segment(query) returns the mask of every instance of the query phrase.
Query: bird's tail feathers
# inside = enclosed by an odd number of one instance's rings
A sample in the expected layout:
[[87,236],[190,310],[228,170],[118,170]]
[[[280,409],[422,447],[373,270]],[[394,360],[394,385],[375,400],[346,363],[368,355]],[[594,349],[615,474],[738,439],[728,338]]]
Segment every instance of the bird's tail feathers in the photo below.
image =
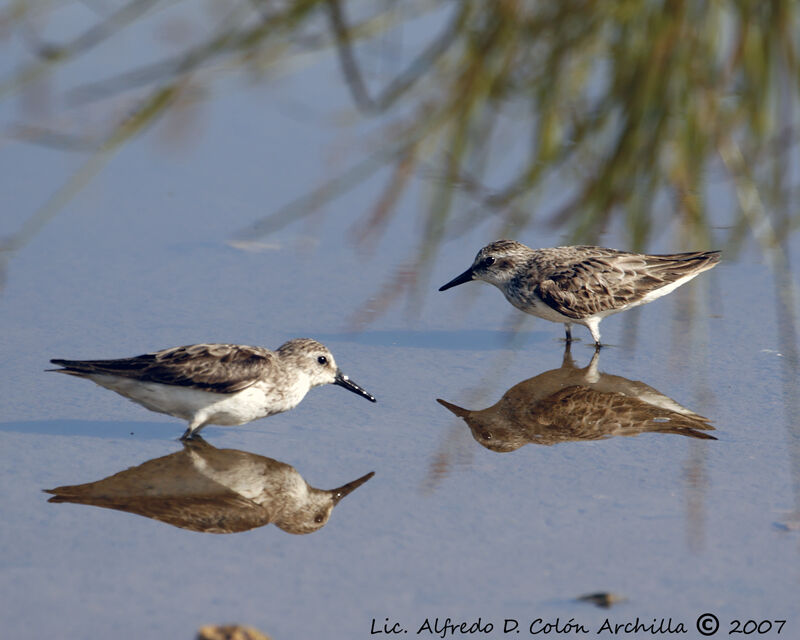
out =
[[61,359],[51,359],[50,363],[63,367],[62,369],[49,369],[45,371],[51,371],[69,374],[81,377],[85,377],[91,374],[110,374],[125,375],[143,368],[147,363],[143,355],[137,358],[110,360],[93,360],[81,361]]

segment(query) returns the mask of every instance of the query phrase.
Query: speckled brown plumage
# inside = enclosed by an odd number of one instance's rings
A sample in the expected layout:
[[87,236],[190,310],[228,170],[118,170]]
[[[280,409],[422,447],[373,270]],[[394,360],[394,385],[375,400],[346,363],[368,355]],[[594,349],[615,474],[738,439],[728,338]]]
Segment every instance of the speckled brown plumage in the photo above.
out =
[[130,358],[110,360],[76,360],[54,359],[50,362],[64,367],[53,371],[89,379],[151,410],[185,419],[189,424],[182,438],[188,438],[208,424],[238,425],[288,410],[297,405],[312,387],[335,383],[375,403],[375,398],[339,370],[331,353],[324,345],[308,337],[288,341],[274,351],[260,347],[230,344],[198,344],[171,348]]
[[654,300],[668,293],[719,262],[720,251],[712,251],[657,255],[640,254],[593,246],[573,246],[539,249],[534,250],[516,241],[498,240],[479,250],[470,268],[441,287],[440,291],[474,280],[482,280],[499,288],[509,302],[522,311],[553,322],[563,322],[566,328],[567,341],[571,341],[571,324],[584,324],[590,331],[597,346],[601,346],[599,324],[604,317]]
[[73,360],[53,359],[51,363],[64,367],[66,373],[82,376],[92,373],[108,374],[162,384],[191,387],[202,390],[228,394],[246,389],[275,368],[275,353],[265,348],[230,344],[196,344],[165,349],[160,351],[122,359],[77,361]]
[[578,320],[600,313],[630,307],[641,301],[650,293],[683,278],[710,268],[720,260],[720,251],[656,255],[637,254],[590,246],[579,246],[539,250],[531,262],[537,267],[535,276],[530,273],[520,277],[517,284],[525,293],[536,292],[546,304],[565,316]]

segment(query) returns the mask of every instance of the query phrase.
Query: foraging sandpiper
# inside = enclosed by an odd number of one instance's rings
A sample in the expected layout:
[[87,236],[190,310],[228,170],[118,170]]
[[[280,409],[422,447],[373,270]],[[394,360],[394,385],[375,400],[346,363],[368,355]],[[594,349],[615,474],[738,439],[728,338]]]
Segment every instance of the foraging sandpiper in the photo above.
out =
[[719,262],[720,251],[695,252],[661,255],[639,254],[592,246],[569,246],[534,250],[516,241],[498,240],[481,249],[469,269],[441,287],[439,292],[472,280],[482,280],[498,287],[512,305],[529,314],[565,325],[567,342],[572,341],[571,324],[581,324],[589,329],[597,347],[601,347],[599,323],[605,317],[652,301],[670,292]]
[[228,344],[198,344],[167,349],[130,358],[82,361],[54,359],[50,362],[64,368],[51,370],[89,379],[151,410],[187,420],[189,424],[181,439],[189,439],[207,424],[229,426],[242,424],[288,410],[298,405],[312,387],[327,384],[337,384],[374,402],[376,398],[340,372],[330,351],[322,344],[312,339],[303,338],[290,340],[274,351],[259,347]]

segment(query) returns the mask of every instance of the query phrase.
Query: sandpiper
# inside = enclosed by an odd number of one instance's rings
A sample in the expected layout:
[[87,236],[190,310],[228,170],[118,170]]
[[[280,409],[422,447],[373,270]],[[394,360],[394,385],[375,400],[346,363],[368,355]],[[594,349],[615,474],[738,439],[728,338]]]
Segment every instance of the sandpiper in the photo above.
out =
[[599,324],[604,317],[647,303],[667,294],[719,262],[720,251],[693,252],[662,255],[639,254],[592,246],[569,246],[534,250],[518,242],[499,239],[481,249],[469,269],[441,287],[439,292],[472,280],[482,280],[498,287],[512,305],[529,314],[554,322],[564,323],[567,343],[572,340],[571,324],[581,324],[589,329],[597,347],[602,347]]
[[151,410],[187,420],[189,424],[180,440],[189,439],[207,424],[229,426],[242,424],[288,410],[298,405],[312,387],[327,384],[337,384],[374,402],[376,398],[340,372],[330,351],[322,344],[312,339],[303,338],[290,340],[274,351],[259,347],[228,344],[199,344],[177,347],[124,359],[83,361],[56,359],[49,361],[64,368],[49,370],[87,378]]

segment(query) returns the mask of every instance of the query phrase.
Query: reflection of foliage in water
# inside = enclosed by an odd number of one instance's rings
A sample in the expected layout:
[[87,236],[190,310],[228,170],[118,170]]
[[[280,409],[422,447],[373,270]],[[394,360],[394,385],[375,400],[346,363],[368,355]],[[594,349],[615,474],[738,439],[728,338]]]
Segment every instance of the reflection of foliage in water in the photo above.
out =
[[[335,48],[355,105],[367,116],[381,114],[388,134],[386,146],[311,193],[240,232],[249,240],[291,222],[386,167],[392,168],[387,185],[365,218],[360,237],[367,240],[384,229],[413,175],[428,177],[434,191],[425,215],[425,234],[417,264],[426,263],[444,237],[494,215],[503,235],[513,235],[532,222],[564,228],[576,241],[595,241],[615,217],[625,222],[631,248],[644,248],[653,233],[677,218],[684,234],[681,249],[706,248],[712,243],[708,191],[713,168],[725,171],[740,208],[726,240],[734,247],[750,234],[783,263],[780,242],[799,220],[790,213],[789,156],[793,149],[798,86],[798,9],[795,3],[731,2],[589,2],[527,3],[510,0],[424,3],[345,3],[338,0],[294,0],[276,3],[253,0],[227,5],[210,35],[179,54],[72,90],[68,98],[92,102],[135,88],[149,91],[136,110],[107,134],[83,169],[42,208],[7,248],[19,246],[98,170],[110,153],[177,105],[221,68],[245,67],[257,73],[297,53]],[[0,24],[26,32],[38,58],[0,85],[0,97],[23,89],[29,82],[59,72],[67,62],[92,54],[103,41],[171,4],[154,0],[132,0],[115,11],[101,15],[80,35],[64,45],[43,44],[30,34],[42,6],[17,1],[6,8]],[[381,90],[369,89],[360,69],[357,45],[382,37],[423,13],[441,28]],[[52,143],[55,133],[29,130],[29,136]],[[398,277],[406,287],[415,279]]]
[[[798,154],[795,133],[800,76],[798,51],[799,3],[747,0],[710,2],[584,1],[543,2],[456,0],[361,3],[338,0],[245,0],[212,5],[214,23],[206,39],[162,60],[78,87],[65,94],[68,103],[106,105],[110,126],[89,136],[29,126],[11,133],[39,143],[93,151],[81,169],[31,216],[14,236],[0,240],[0,277],[7,257],[24,244],[103,166],[113,152],[160,118],[198,100],[199,91],[223,70],[246,70],[258,77],[299,54],[335,51],[354,103],[365,118],[380,116],[386,142],[339,175],[239,233],[236,240],[250,241],[289,224],[387,168],[390,177],[359,225],[358,241],[365,242],[381,236],[413,178],[426,178],[433,196],[423,214],[425,232],[411,266],[400,269],[370,306],[379,313],[404,292],[410,291],[442,240],[491,217],[500,235],[514,236],[532,223],[556,227],[578,242],[597,242],[605,229],[616,220],[628,233],[627,249],[644,249],[654,234],[674,224],[682,235],[675,249],[736,248],[752,236],[775,271],[779,347],[784,357],[784,392],[790,441],[797,443],[797,333],[795,287],[785,246],[800,217],[791,207]],[[94,22],[67,44],[44,43],[36,34],[35,24],[62,6],[13,0],[0,10],[0,35],[16,31],[30,44],[35,59],[10,78],[0,79],[0,100],[23,92],[38,80],[55,77],[72,62],[97,53],[100,45],[123,30],[154,19],[180,3],[157,0],[130,0],[118,9],[104,12],[109,3],[85,2],[79,5]],[[378,89],[361,71],[365,43],[383,38],[420,17],[440,26],[437,34],[412,55],[409,65]],[[141,98],[123,119],[115,119],[113,98],[133,91]],[[739,204],[737,211],[715,211],[709,197],[710,185]],[[797,507],[800,514],[800,448],[791,448]]]

